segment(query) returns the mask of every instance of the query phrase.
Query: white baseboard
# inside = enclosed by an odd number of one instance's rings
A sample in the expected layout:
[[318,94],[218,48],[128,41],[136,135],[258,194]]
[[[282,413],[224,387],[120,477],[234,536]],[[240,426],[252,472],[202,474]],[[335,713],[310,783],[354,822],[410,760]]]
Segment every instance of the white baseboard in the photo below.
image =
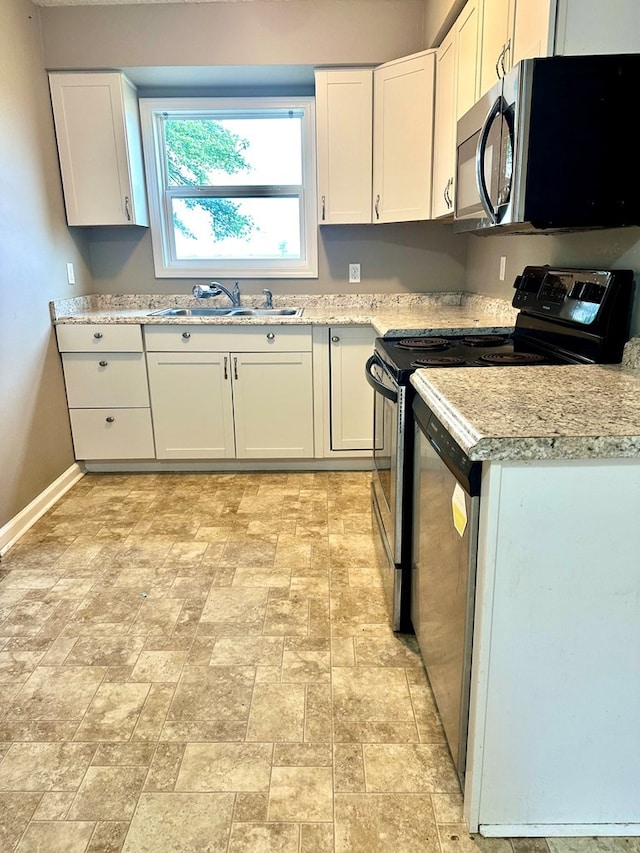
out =
[[85,470],[80,464],[74,463],[19,513],[0,529],[0,557],[6,553],[48,509],[56,503],[70,488],[84,476]]

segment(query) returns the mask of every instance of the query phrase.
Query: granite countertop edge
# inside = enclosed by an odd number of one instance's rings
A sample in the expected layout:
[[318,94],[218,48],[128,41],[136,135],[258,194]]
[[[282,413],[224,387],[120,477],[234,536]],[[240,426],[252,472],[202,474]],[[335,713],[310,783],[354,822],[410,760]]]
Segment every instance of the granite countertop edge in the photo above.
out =
[[[485,432],[482,427],[482,401],[486,399],[486,412],[495,405],[495,399],[487,390],[487,372],[470,369],[453,369],[460,378],[466,373],[477,386],[475,414],[470,413],[474,406],[456,405],[445,391],[434,386],[433,382],[443,385],[448,384],[441,371],[418,370],[412,376],[411,381],[418,394],[473,461],[522,461],[551,460],[640,459],[640,403],[621,430],[612,426],[607,415],[607,400],[599,407],[591,401],[584,417],[593,419],[583,430],[584,434],[567,434],[564,409],[569,392],[563,380],[554,385],[548,378],[558,374],[531,372],[531,368],[514,368],[529,371],[531,393],[538,396],[538,411],[546,413],[537,419],[539,430],[531,429],[525,415],[519,422],[517,414],[504,427],[504,434]],[[622,365],[581,365],[549,368],[553,371],[573,371],[579,385],[586,389],[591,375],[595,386],[608,382],[611,387],[610,403],[627,408],[630,393],[640,399],[640,370]],[[466,383],[466,393],[474,386]],[[507,389],[504,405],[509,405]],[[506,368],[490,368],[494,371]]]
[[[378,335],[400,336],[412,334],[447,333],[471,333],[479,328],[496,333],[507,333],[513,329],[516,313],[508,301],[455,291],[438,293],[411,293],[358,295],[290,295],[274,298],[274,307],[302,307],[304,312],[298,317],[183,317],[159,316],[153,312],[174,307],[203,307],[202,301],[179,295],[94,295],[50,302],[51,319],[54,324],[110,324],[234,326],[277,325],[289,326],[328,325],[371,325]],[[261,307],[262,298],[247,296],[242,299],[243,307]],[[224,300],[207,300],[205,307],[226,307]]]

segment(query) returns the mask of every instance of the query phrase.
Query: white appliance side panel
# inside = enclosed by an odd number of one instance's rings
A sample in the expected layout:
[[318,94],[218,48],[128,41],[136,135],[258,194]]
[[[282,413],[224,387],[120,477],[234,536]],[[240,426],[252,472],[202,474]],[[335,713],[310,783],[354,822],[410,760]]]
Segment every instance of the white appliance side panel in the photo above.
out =
[[638,568],[637,520],[640,516],[640,460],[579,460],[500,464],[483,498],[499,504],[486,508],[481,520],[476,635],[474,640],[472,734],[469,757],[473,765],[465,790],[466,812],[471,827],[491,825],[493,835],[501,824],[513,832],[515,827],[571,824],[574,834],[589,834],[594,824],[640,823],[640,678],[640,572]]

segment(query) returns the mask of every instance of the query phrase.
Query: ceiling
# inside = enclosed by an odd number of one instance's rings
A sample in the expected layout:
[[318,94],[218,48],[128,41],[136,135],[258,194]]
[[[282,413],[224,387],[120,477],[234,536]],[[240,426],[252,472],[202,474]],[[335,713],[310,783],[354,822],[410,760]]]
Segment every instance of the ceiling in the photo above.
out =
[[[178,4],[191,3],[224,2],[222,3],[237,2],[253,2],[253,0],[31,0],[37,6],[57,7],[68,6],[93,6],[116,5],[131,5],[169,3],[174,3]],[[268,2],[288,2],[288,0],[268,0]],[[307,2],[312,2],[312,0],[307,0]]]

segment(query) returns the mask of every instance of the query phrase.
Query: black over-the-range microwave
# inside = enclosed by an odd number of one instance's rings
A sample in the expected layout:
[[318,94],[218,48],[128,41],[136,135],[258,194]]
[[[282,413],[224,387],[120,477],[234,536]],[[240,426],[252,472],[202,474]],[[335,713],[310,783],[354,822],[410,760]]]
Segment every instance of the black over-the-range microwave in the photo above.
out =
[[522,60],[466,114],[458,121],[454,218],[454,230],[482,233],[578,230],[640,225],[640,146],[634,126],[640,87],[640,54],[565,56]]

